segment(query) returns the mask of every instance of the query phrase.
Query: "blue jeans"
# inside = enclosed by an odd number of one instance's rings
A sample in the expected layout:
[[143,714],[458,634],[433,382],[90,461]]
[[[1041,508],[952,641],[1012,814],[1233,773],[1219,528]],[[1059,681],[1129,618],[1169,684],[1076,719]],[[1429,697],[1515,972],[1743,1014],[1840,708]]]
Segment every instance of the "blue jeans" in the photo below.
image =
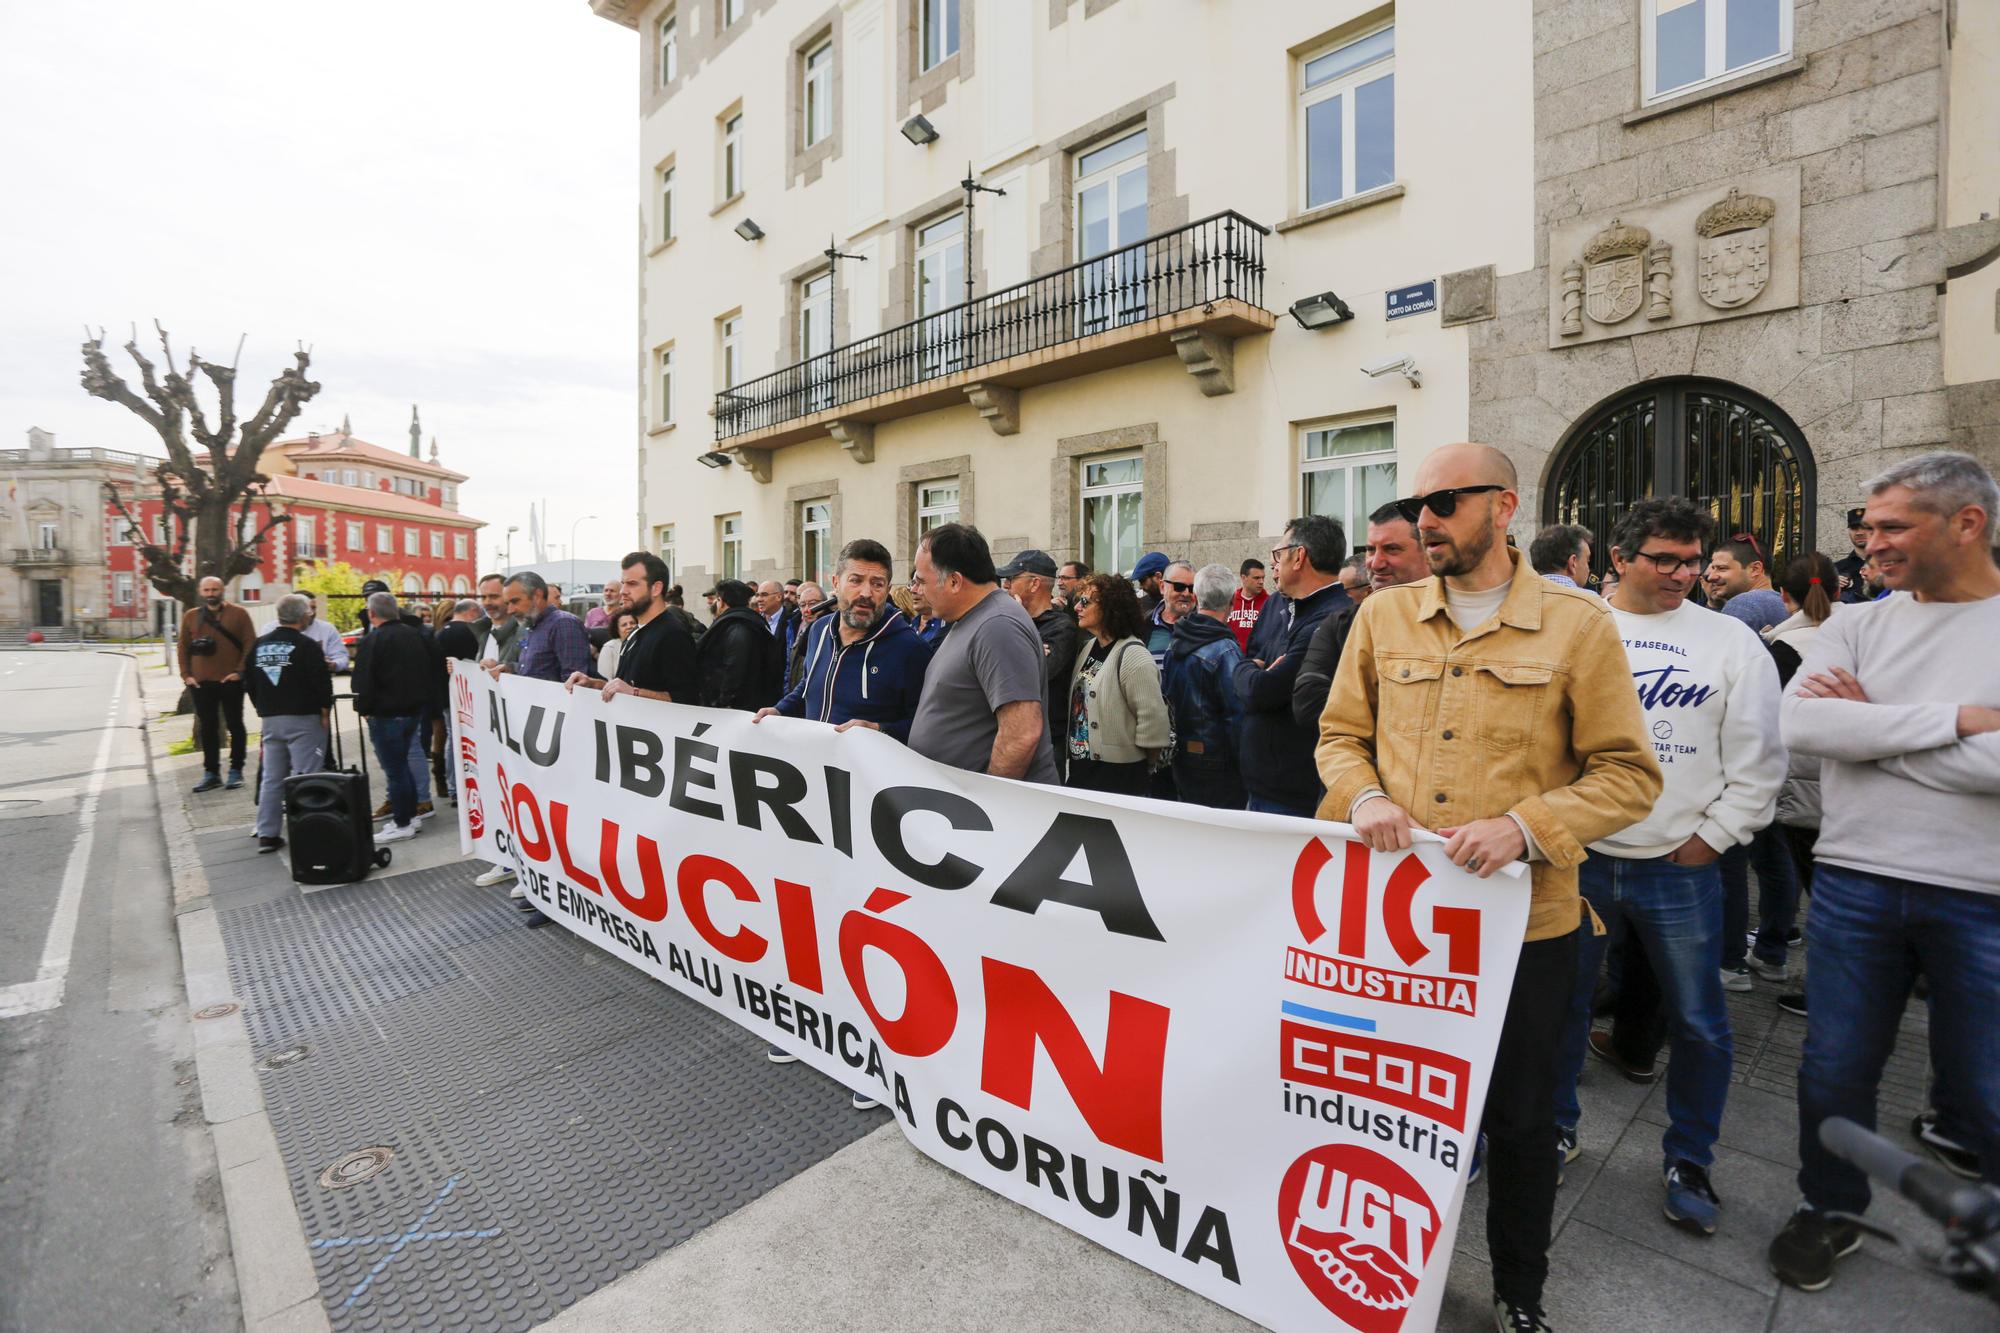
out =
[[393,822],[398,826],[407,825],[414,819],[418,800],[409,762],[412,739],[421,726],[422,719],[419,715],[370,717],[369,724],[372,744],[386,784]]
[[1992,1018],[2000,1008],[2000,897],[1880,876],[1822,862],[1815,868],[1807,1031],[1798,1079],[1802,1194],[1813,1207],[1861,1213],[1870,1201],[1870,1185],[1861,1171],[1829,1154],[1818,1142],[1821,1121],[1837,1115],[1874,1129],[1878,1084],[1917,972],[1928,976],[1933,997],[1929,1052],[1942,1080],[1949,1085],[1964,1146],[1980,1154],[1988,1182],[2000,1180],[2000,1026]]
[[1582,1117],[1576,1094],[1590,1025],[1594,983],[1608,940],[1627,930],[1637,937],[1658,980],[1670,1030],[1670,1059],[1667,1074],[1667,1109],[1671,1123],[1662,1141],[1666,1161],[1684,1160],[1706,1168],[1712,1163],[1732,1067],[1733,1043],[1721,980],[1721,880],[1716,866],[1684,867],[1663,859],[1624,859],[1591,852],[1579,871],[1581,893],[1607,925],[1607,936],[1584,935],[1576,983],[1559,1041],[1556,1123],[1573,1129]]
[[1250,793],[1243,808],[1249,811],[1281,814],[1307,818],[1315,818],[1316,810],[1311,807],[1302,808],[1285,805]]
[[1782,829],[1774,824],[1758,831],[1748,846],[1740,844],[1723,853],[1719,861],[1724,889],[1722,966],[1743,966],[1748,945],[1748,877],[1751,869],[1755,869],[1759,888],[1759,924],[1754,951],[1759,959],[1772,964],[1783,964],[1787,958],[1786,936],[1796,922],[1799,888],[1796,866]]

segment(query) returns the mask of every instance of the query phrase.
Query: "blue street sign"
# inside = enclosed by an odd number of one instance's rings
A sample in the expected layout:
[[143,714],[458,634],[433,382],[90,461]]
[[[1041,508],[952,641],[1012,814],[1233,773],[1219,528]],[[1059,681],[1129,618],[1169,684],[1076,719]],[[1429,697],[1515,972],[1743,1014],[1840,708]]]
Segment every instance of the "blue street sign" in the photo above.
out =
[[1390,320],[1433,311],[1437,308],[1436,293],[1436,282],[1432,280],[1401,288],[1389,290],[1386,294],[1386,318]]

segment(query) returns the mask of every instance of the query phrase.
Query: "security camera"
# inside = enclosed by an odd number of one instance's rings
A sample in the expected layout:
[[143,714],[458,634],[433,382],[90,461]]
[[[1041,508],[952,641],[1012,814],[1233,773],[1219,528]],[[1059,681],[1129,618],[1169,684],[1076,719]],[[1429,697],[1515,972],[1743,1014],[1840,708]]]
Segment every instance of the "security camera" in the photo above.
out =
[[1385,375],[1398,374],[1404,376],[1413,387],[1421,387],[1421,377],[1413,356],[1406,355],[1399,358],[1384,361],[1361,367],[1362,373],[1372,378],[1378,378]]

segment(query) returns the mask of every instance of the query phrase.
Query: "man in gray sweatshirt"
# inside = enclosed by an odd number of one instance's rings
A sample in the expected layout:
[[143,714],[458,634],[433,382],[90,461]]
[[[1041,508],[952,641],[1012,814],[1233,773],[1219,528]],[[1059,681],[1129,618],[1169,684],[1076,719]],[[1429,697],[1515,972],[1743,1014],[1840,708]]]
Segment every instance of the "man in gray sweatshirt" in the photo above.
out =
[[1807,982],[1808,1028],[1798,1080],[1802,1204],[1769,1247],[1769,1264],[1781,1281],[1808,1291],[1827,1286],[1836,1260],[1860,1248],[1861,1230],[1837,1214],[1861,1214],[1871,1199],[1865,1175],[1821,1146],[1820,1125],[1836,1115],[1873,1127],[1876,1089],[1916,975],[1928,976],[1932,990],[1931,1053],[1940,1081],[1948,1083],[1988,1182],[2000,1175],[2000,965],[2000,662],[2000,572],[1992,553],[2000,494],[1991,475],[1969,455],[1936,451],[1908,459],[1868,483],[1867,550],[1890,591],[1884,601],[1852,606],[1821,628],[1780,708],[1783,739],[1793,751],[1821,757],[1824,818],[1816,853]]

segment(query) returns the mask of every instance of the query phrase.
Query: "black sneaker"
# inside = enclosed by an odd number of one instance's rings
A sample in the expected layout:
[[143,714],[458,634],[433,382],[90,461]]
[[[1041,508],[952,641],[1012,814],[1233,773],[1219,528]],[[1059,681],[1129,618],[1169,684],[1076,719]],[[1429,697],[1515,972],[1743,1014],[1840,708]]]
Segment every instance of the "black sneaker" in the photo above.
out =
[[284,839],[280,836],[259,837],[258,841],[260,854],[275,852],[284,846]]
[[1664,1171],[1665,1197],[1663,1212],[1667,1220],[1678,1228],[1703,1237],[1712,1236],[1716,1229],[1720,1205],[1705,1168],[1684,1160],[1677,1160],[1667,1164]]
[[799,1057],[774,1043],[769,1043],[767,1047],[767,1060],[774,1064],[787,1064],[799,1062]]
[[1770,1245],[1766,1257],[1771,1271],[1782,1283],[1807,1292],[1821,1291],[1831,1283],[1835,1262],[1857,1251],[1862,1245],[1862,1232],[1854,1222],[1834,1218],[1801,1204]]
[[1977,1154],[1937,1129],[1938,1118],[1936,1110],[1927,1110],[1914,1118],[1911,1125],[1911,1133],[1931,1156],[1953,1174],[1968,1180],[1980,1180],[1980,1162]]
[[1495,1327],[1498,1333],[1553,1333],[1540,1307],[1516,1305],[1496,1295],[1493,1301]]
[[1806,995],[1802,992],[1787,992],[1779,995],[1776,1002],[1778,1007],[1783,1011],[1803,1018],[1808,1016]]
[[241,768],[233,768],[229,770],[227,778],[224,784],[225,788],[233,790],[242,788],[244,780]]
[[210,771],[206,773],[202,779],[192,789],[193,794],[201,794],[221,788],[222,782],[218,773]]

